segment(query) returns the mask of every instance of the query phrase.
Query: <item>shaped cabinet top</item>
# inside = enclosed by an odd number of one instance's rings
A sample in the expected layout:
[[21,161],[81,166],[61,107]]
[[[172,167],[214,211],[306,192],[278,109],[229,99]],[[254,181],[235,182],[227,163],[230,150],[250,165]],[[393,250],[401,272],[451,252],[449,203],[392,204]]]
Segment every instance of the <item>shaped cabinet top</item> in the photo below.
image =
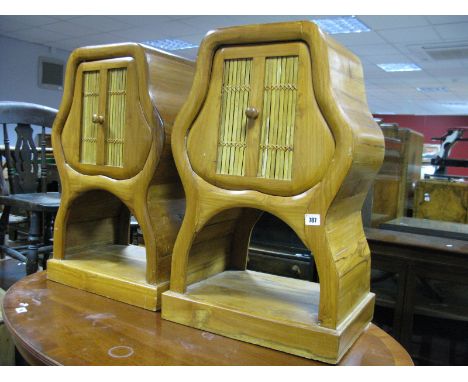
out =
[[68,63],[64,99],[56,126],[57,134],[63,149],[64,161],[73,169],[79,173],[87,175],[100,175],[115,179],[127,179],[135,176],[142,171],[150,154],[151,146],[155,146],[154,151],[159,159],[177,111],[187,95],[193,76],[194,62],[138,44],[116,44],[112,45],[80,48],[74,51]]

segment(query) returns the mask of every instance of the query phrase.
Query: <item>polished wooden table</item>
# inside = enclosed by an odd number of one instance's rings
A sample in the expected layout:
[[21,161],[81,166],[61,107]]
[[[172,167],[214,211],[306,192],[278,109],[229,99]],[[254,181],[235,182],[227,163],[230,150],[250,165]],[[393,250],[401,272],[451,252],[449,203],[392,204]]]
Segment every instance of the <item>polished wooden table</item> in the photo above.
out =
[[[5,294],[3,308],[5,324],[12,334],[18,350],[31,365],[62,365],[325,365],[318,362],[220,336],[160,319],[160,314],[148,311],[47,280],[45,271],[28,276],[15,284]],[[391,337],[372,323],[341,361],[340,365],[413,365],[412,360],[404,349]]]

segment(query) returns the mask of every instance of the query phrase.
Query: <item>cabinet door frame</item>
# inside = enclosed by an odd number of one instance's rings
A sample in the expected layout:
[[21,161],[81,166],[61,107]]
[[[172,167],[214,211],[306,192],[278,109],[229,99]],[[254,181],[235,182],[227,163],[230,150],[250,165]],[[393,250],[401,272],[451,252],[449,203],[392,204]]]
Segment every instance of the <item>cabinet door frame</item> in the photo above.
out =
[[[117,179],[125,179],[136,175],[143,167],[152,142],[152,132],[145,118],[142,114],[139,102],[137,69],[135,60],[131,57],[119,57],[119,58],[99,60],[80,63],[77,69],[72,108],[66,124],[70,124],[69,128],[62,131],[67,136],[62,138],[66,158],[68,163],[79,172],[88,175],[102,175]],[[125,106],[125,124],[123,130],[123,138],[124,136],[122,166],[106,165],[107,148],[106,135],[108,127],[108,78],[110,70],[126,68],[127,72]],[[96,141],[96,164],[82,162],[81,153],[82,149],[83,107],[82,103],[83,85],[83,78],[84,72],[99,72],[99,99],[98,114],[104,116],[104,123],[98,126]],[[140,132],[136,133],[137,126]]]
[[[187,148],[190,162],[195,172],[210,183],[215,184],[223,188],[236,190],[251,189],[270,194],[286,196],[298,194],[307,190],[320,181],[330,162],[334,151],[334,139],[318,108],[313,91],[309,49],[303,42],[286,42],[221,48],[215,52],[208,93],[203,106],[188,136]],[[292,173],[291,179],[286,180],[263,177],[258,177],[260,139],[263,109],[265,72],[266,59],[273,57],[288,57],[298,56],[297,100],[295,105],[296,111],[296,118],[294,126]],[[256,119],[247,121],[245,160],[245,171],[243,175],[222,174],[217,171],[219,132],[221,110],[224,62],[233,59],[252,59],[249,106],[253,106],[260,111]],[[325,141],[323,159],[316,169],[305,172],[301,158],[308,155],[306,146],[302,141],[309,139],[308,125],[312,122],[324,131]],[[209,128],[214,124],[218,128]],[[313,108],[311,113],[306,108]]]

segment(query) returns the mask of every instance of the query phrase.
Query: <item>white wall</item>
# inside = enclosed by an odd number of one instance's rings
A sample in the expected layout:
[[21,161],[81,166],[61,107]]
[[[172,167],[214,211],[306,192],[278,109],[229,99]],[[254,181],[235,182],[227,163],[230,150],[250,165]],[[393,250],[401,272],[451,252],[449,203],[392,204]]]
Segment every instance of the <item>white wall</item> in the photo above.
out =
[[[62,98],[63,92],[62,90],[45,89],[38,86],[38,73],[39,57],[48,57],[62,60],[66,63],[70,52],[63,50],[0,36],[0,101],[18,101],[35,103],[51,107],[58,109]],[[12,145],[16,144],[16,136],[13,125],[8,125],[8,134]],[[0,144],[3,144],[3,129],[0,129]],[[40,128],[34,126],[34,135],[40,132]]]
[[38,67],[39,57],[49,57],[63,60],[66,64],[70,52],[59,49],[47,47],[43,45],[35,44],[0,36],[0,101],[19,101],[36,103],[54,108],[58,108],[60,104],[63,92],[62,90],[55,90],[40,88],[38,85]]

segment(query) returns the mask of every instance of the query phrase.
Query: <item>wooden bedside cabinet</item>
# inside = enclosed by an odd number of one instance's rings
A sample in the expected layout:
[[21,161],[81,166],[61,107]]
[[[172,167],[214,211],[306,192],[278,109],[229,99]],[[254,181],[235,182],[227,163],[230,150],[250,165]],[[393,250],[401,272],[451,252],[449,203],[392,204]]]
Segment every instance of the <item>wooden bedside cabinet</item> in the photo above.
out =
[[[369,290],[370,266],[369,250],[363,230],[360,211],[367,192],[382,162],[384,149],[382,132],[373,120],[367,105],[361,64],[356,57],[308,21],[265,25],[254,25],[214,30],[206,36],[200,47],[193,87],[175,122],[172,140],[174,158],[185,189],[187,204],[184,220],[173,250],[170,290],[162,294],[162,315],[165,319],[286,352],[331,363],[337,363],[372,319],[374,296]],[[245,270],[251,230],[262,211],[267,211],[287,223],[314,255],[321,284]]]
[[[129,43],[81,48],[73,52],[68,63],[63,101],[53,128],[53,147],[62,184],[61,204],[55,223],[53,259],[48,262],[48,279],[52,280],[155,311],[160,305],[159,294],[168,288],[172,248],[183,216],[185,205],[184,193],[171,155],[170,140],[173,121],[188,92],[193,79],[194,62],[142,45]],[[143,232],[145,247],[129,245],[130,214],[135,216]]]

